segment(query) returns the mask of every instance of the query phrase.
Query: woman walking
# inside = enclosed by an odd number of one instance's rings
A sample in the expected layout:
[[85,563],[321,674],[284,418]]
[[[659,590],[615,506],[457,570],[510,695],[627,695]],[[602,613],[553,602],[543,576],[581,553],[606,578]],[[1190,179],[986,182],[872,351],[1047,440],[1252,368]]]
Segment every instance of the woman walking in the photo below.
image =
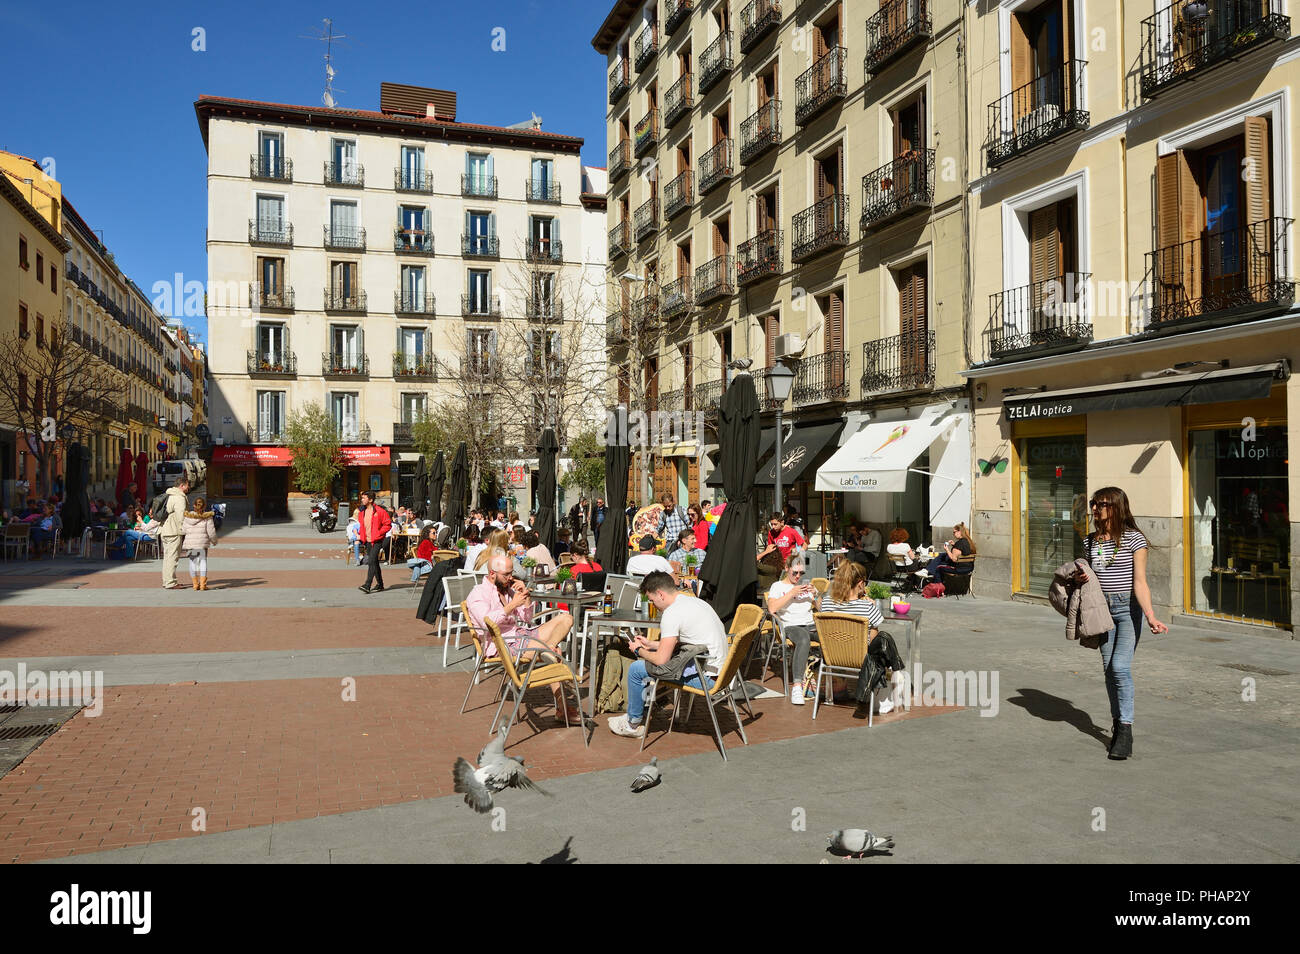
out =
[[191,581],[195,590],[208,590],[207,550],[217,545],[217,533],[214,521],[214,512],[206,509],[206,499],[200,496],[195,499],[193,509],[184,513],[182,524],[182,551],[188,554]]
[[1148,543],[1133,518],[1125,491],[1117,487],[1103,487],[1092,495],[1090,507],[1094,528],[1085,541],[1085,555],[1107,599],[1114,626],[1103,638],[1100,651],[1113,722],[1109,758],[1122,761],[1132,754],[1132,723],[1134,715],[1134,688],[1131,670],[1144,616],[1154,635],[1165,633],[1169,628],[1154,615],[1146,574]]

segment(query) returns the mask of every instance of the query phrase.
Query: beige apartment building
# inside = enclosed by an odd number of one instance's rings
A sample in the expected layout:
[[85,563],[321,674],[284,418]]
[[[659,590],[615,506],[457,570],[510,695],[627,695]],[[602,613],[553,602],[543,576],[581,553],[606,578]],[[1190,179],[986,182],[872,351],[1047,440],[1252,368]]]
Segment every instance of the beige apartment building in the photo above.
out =
[[761,508],[773,504],[776,406],[767,388],[771,370],[784,363],[797,375],[784,410],[783,497],[798,506],[814,543],[837,541],[846,518],[866,519],[928,538],[931,526],[970,519],[970,417],[962,371],[971,363],[965,347],[967,123],[960,53],[964,5],[957,0],[895,0],[891,3],[668,0],[645,3],[622,0],[612,7],[592,42],[607,59],[608,88],[610,308],[607,336],[618,381],[609,398],[637,409],[704,414],[711,426],[647,448],[645,464],[634,464],[629,496],[641,502],[666,492],[683,502],[717,495],[709,482],[718,401],[730,379],[729,362],[749,358],[764,415],[764,444],[756,472]]
[[1249,623],[1268,631],[1290,630],[1296,604],[1297,484],[1287,422],[1300,397],[1290,371],[1300,353],[1300,317],[1295,308],[1293,217],[1300,198],[1292,98],[1300,75],[1300,40],[1280,0],[1221,0],[1100,4],[1071,0],[1004,0],[969,7],[972,299],[976,360],[970,368],[976,423],[974,531],[979,547],[976,592],[1042,596],[1056,565],[1081,554],[1089,494],[1108,484],[1124,488],[1150,545],[1149,576],[1157,614]]
[[[604,242],[590,221],[603,218],[603,199],[580,164],[581,139],[543,131],[535,124],[488,126],[457,118],[455,92],[383,83],[379,110],[292,106],[204,95],[194,104],[208,155],[208,284],[223,300],[209,300],[210,432],[216,447],[208,480],[213,494],[267,516],[283,515],[297,494],[289,475],[290,454],[280,441],[287,416],[310,401],[328,408],[340,432],[347,467],[335,494],[350,501],[364,488],[390,496],[413,474],[418,456],[411,446],[411,429],[438,396],[462,395],[464,378],[494,365],[501,341],[523,322],[544,346],[587,321],[586,309],[603,315],[603,282],[578,309],[560,289],[582,288],[593,261],[603,275]],[[586,350],[603,376],[598,337]],[[511,489],[526,507],[527,486]]]

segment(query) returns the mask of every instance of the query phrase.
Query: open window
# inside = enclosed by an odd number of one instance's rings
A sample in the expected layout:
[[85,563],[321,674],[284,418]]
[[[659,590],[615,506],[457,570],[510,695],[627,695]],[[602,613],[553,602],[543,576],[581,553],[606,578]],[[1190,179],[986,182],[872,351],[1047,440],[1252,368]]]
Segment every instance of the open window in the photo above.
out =
[[1074,72],[1068,68],[1073,58],[1073,0],[1045,0],[1033,8],[1013,13],[1010,19],[1010,41],[1012,113],[1017,136],[1058,121],[1067,113],[1078,108],[1076,91],[1071,81]]

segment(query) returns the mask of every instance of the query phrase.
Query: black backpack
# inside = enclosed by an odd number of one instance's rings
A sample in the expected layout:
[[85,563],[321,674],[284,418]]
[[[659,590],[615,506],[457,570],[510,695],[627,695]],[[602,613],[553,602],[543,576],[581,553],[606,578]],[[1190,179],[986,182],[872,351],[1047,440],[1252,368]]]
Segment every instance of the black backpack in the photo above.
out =
[[156,496],[152,501],[149,513],[152,521],[156,523],[161,527],[166,521],[168,514],[168,504],[169,494],[165,492]]

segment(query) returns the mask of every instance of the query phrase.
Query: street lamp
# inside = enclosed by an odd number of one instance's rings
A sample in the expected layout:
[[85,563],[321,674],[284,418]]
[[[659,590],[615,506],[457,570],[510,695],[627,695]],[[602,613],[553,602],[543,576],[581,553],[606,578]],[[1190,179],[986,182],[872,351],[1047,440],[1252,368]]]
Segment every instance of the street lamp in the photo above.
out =
[[785,401],[789,398],[796,373],[783,363],[778,363],[769,369],[767,374],[768,396],[774,403],[776,408],[776,433],[775,452],[776,456],[775,477],[775,512],[782,512],[782,470],[783,456],[782,411]]

